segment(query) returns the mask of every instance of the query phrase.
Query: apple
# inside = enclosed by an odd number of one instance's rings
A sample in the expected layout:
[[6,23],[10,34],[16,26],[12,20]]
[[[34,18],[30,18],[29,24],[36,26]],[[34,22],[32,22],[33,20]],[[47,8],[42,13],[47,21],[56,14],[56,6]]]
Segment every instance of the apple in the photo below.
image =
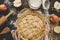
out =
[[0,11],[6,11],[7,10],[7,6],[3,4],[1,4],[0,7]]
[[50,21],[54,23],[58,23],[59,21],[59,17],[57,15],[53,14],[50,16]]

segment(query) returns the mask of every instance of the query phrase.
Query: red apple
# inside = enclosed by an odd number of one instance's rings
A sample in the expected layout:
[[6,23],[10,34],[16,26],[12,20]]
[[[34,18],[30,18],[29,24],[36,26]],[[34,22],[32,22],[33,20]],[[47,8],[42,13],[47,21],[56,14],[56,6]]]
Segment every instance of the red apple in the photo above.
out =
[[7,6],[3,4],[1,4],[0,7],[0,11],[6,11],[7,10]]
[[50,16],[50,21],[54,23],[60,22],[59,21],[59,17],[57,15],[53,14]]

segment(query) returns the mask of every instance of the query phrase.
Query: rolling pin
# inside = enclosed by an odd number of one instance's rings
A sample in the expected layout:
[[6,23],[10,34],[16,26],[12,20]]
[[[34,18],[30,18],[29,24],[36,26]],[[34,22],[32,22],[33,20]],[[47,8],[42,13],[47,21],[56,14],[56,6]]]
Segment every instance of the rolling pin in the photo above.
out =
[[13,14],[14,11],[12,9],[6,16],[2,16],[0,19],[0,26],[6,22],[8,17]]

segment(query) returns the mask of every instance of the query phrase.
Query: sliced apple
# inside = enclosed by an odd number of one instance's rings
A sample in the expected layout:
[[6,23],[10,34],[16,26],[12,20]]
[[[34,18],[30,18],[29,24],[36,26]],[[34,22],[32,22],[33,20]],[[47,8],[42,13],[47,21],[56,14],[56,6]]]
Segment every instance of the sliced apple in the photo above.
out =
[[16,7],[20,7],[22,4],[23,3],[19,0],[16,1],[16,0],[13,2],[13,5]]
[[54,32],[59,33],[60,33],[60,27],[58,26],[57,25],[54,29]]

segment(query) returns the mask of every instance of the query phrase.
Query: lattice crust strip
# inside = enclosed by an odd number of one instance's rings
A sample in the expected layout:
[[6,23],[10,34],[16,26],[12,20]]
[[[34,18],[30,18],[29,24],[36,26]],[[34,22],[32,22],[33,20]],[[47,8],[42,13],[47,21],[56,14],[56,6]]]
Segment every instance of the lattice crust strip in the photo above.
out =
[[33,11],[29,9],[25,9],[25,10],[20,12],[18,15],[18,19],[16,21],[16,26],[18,27],[17,31],[20,36],[23,40],[27,40],[25,39],[30,40],[38,40],[42,37],[44,36],[45,30],[45,19],[43,15],[44,14],[38,13],[40,12]]

